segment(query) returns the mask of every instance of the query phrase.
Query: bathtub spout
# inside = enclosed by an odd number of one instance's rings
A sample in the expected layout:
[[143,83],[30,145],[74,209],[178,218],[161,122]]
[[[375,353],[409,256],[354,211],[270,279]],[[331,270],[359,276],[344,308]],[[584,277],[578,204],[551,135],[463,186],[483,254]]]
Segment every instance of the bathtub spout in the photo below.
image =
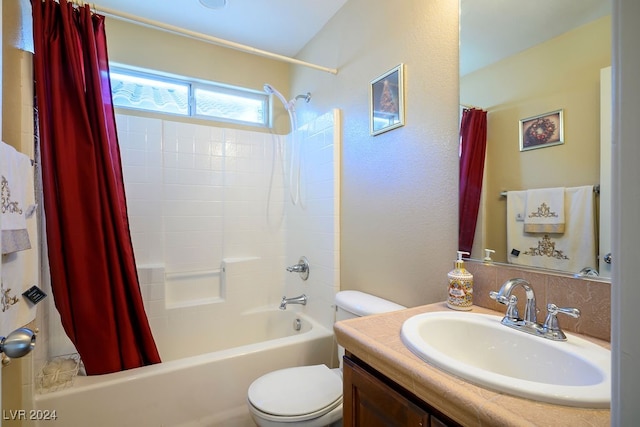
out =
[[283,296],[280,306],[279,305],[280,310],[286,310],[287,306],[287,304],[297,304],[306,305],[307,301],[307,297],[304,293],[303,295],[297,297],[291,298],[286,298],[286,296]]

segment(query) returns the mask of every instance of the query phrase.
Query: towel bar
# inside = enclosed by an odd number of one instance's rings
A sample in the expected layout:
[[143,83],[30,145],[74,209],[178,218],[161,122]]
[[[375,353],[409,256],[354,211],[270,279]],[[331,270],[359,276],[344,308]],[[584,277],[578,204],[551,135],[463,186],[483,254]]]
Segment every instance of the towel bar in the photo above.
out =
[[[600,193],[600,186],[601,185],[597,184],[593,186],[593,190],[596,195],[599,195]],[[508,193],[507,191],[503,191],[500,193],[500,197],[504,197],[506,198]]]

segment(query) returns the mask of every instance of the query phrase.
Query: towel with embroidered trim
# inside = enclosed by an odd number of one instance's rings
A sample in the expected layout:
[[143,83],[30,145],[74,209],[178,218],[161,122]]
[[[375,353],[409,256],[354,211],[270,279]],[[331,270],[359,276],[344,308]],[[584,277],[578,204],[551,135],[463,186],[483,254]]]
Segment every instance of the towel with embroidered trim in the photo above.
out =
[[597,265],[596,248],[595,201],[593,193],[593,186],[565,188],[566,231],[562,234],[544,233],[524,233],[523,213],[525,212],[526,191],[508,191],[507,196],[507,262],[514,264],[531,266],[576,273],[586,267],[593,267]]
[[524,223],[524,231],[528,233],[565,233],[565,190],[562,186],[556,188],[547,188],[526,190],[525,214]]
[[31,207],[26,206],[28,183],[33,181],[32,174],[31,159],[11,146],[0,141],[0,169],[1,191],[1,211],[2,219],[1,224],[2,254],[11,253],[31,249],[26,219]]

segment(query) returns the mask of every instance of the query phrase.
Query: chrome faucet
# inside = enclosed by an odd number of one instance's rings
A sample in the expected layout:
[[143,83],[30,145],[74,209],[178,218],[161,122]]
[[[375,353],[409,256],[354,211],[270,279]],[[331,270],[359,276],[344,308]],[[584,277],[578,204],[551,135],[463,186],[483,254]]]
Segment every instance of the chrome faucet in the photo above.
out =
[[306,272],[308,268],[307,264],[301,263],[294,265],[286,268],[288,272]]
[[290,298],[286,298],[284,295],[279,306],[280,310],[286,310],[287,306],[287,304],[295,304],[306,305],[307,301],[307,297],[304,293],[303,295],[296,297]]
[[566,336],[559,326],[557,318],[557,314],[560,313],[568,315],[574,318],[580,317],[580,310],[576,308],[560,308],[550,302],[547,306],[547,310],[548,314],[542,327],[542,331],[545,337],[555,340],[563,341],[567,340]]
[[[525,279],[517,278],[507,280],[498,292],[492,291],[488,294],[491,298],[502,304],[507,305],[506,313],[501,322],[504,325],[530,334],[557,341],[566,341],[566,336],[560,328],[556,317],[558,313],[565,314],[575,318],[580,317],[580,311],[576,308],[560,308],[551,303],[547,305],[547,315],[544,324],[537,323],[537,312],[535,296],[533,289]],[[516,286],[521,286],[525,291],[527,301],[525,307],[524,318],[520,318],[517,306],[518,298],[514,295],[510,295]]]
[[306,257],[302,256],[296,265],[290,266],[285,269],[289,272],[297,272],[303,280],[307,280],[309,276],[309,263]]
[[498,292],[490,291],[490,297],[500,303],[508,306],[508,312],[507,317],[511,318],[514,321],[518,319],[517,301],[517,297],[511,295],[512,291],[515,287],[520,286],[525,290],[527,301],[525,307],[524,322],[532,323],[536,323],[537,319],[535,294],[528,281],[520,278],[513,278],[515,279],[510,279],[504,283]]

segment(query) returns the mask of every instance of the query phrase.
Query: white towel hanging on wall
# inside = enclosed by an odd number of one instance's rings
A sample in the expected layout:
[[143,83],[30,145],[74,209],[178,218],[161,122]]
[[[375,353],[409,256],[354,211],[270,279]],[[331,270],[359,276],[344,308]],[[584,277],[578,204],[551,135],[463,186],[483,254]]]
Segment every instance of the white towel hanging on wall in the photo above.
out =
[[[0,142],[0,176],[2,176],[2,207],[4,212],[2,216],[2,230],[3,238],[2,271],[0,279],[0,330],[5,333],[26,325],[35,319],[36,313],[36,306],[21,294],[38,282],[38,271],[37,228],[35,209],[34,176],[31,160],[26,156],[4,142]],[[8,251],[4,247],[6,241],[10,247]]]
[[0,142],[0,170],[1,192],[1,208],[0,213],[2,217],[1,229],[2,247],[2,254],[10,253],[25,250],[31,248],[26,221],[28,211],[32,204],[28,205],[26,199],[30,190],[33,194],[33,184],[29,190],[28,185],[29,178],[33,183],[33,173],[30,159],[5,142]]

